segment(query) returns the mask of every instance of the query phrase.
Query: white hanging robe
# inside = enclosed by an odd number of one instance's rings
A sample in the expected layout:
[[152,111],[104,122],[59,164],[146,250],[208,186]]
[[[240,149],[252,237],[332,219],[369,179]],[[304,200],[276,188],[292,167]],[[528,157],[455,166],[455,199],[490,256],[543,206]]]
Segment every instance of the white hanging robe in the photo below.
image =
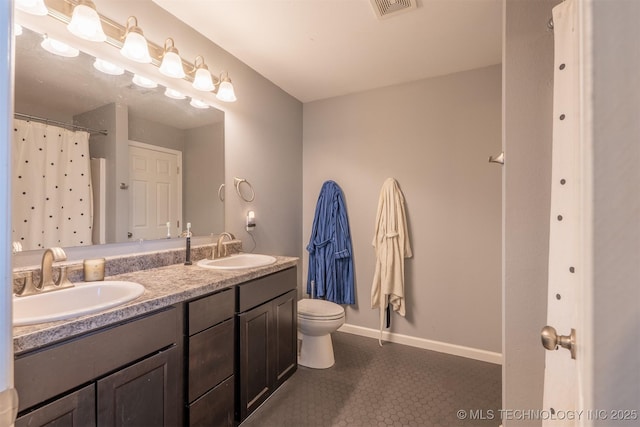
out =
[[372,309],[379,308],[380,312],[380,335],[379,342],[382,346],[382,333],[385,310],[388,303],[395,312],[405,317],[404,284],[404,259],[412,256],[405,212],[404,197],[396,180],[392,178],[387,178],[382,187],[379,199],[374,238],[372,243],[374,247],[376,256],[376,264],[371,294],[371,305]]

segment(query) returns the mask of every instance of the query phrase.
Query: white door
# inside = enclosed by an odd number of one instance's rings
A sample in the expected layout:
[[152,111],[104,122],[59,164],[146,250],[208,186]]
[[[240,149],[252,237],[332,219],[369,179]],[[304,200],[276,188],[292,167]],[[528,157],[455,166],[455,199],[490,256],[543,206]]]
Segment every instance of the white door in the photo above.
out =
[[585,410],[585,400],[588,395],[590,356],[588,351],[591,340],[591,319],[590,297],[592,290],[591,224],[592,210],[591,182],[592,178],[588,113],[590,107],[588,97],[583,96],[585,85],[580,73],[585,67],[585,61],[580,50],[583,6],[576,0],[567,0],[553,8],[554,38],[554,86],[552,174],[549,250],[549,271],[547,313],[547,326],[542,333],[543,343],[548,350],[545,360],[543,411],[543,425],[588,425],[589,417]]
[[179,235],[182,219],[182,160],[180,152],[137,142],[129,141],[129,163],[130,167],[129,178],[129,201],[130,211],[129,216],[130,238],[134,240],[145,239],[160,239]]

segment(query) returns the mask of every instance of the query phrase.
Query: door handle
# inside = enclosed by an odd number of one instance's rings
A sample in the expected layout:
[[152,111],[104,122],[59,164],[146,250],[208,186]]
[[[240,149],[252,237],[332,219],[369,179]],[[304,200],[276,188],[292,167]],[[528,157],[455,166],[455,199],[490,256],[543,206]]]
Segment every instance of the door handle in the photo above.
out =
[[572,328],[570,335],[558,335],[555,328],[546,325],[541,332],[541,341],[545,349],[550,350],[557,350],[559,346],[570,350],[572,359],[576,359],[576,338],[575,329]]

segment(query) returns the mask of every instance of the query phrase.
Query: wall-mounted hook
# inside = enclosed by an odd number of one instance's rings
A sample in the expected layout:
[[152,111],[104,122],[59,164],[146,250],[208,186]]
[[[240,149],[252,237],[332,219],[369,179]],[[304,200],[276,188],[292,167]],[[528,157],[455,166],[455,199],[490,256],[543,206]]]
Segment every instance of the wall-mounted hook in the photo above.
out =
[[123,190],[127,190],[129,187],[130,186],[124,183],[120,183],[120,187],[119,188]]
[[491,164],[492,163],[504,164],[504,152],[501,152],[499,155],[494,158],[493,156],[489,156],[488,160]]

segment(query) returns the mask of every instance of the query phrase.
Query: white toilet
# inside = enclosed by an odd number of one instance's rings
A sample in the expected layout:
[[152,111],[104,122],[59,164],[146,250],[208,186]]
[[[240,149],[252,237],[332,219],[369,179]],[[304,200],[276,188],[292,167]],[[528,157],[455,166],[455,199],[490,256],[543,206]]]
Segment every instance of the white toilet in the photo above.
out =
[[333,302],[316,299],[303,299],[298,301],[297,311],[299,348],[298,365],[319,369],[324,369],[333,366],[335,362],[331,334],[344,324],[345,314],[343,307]]

